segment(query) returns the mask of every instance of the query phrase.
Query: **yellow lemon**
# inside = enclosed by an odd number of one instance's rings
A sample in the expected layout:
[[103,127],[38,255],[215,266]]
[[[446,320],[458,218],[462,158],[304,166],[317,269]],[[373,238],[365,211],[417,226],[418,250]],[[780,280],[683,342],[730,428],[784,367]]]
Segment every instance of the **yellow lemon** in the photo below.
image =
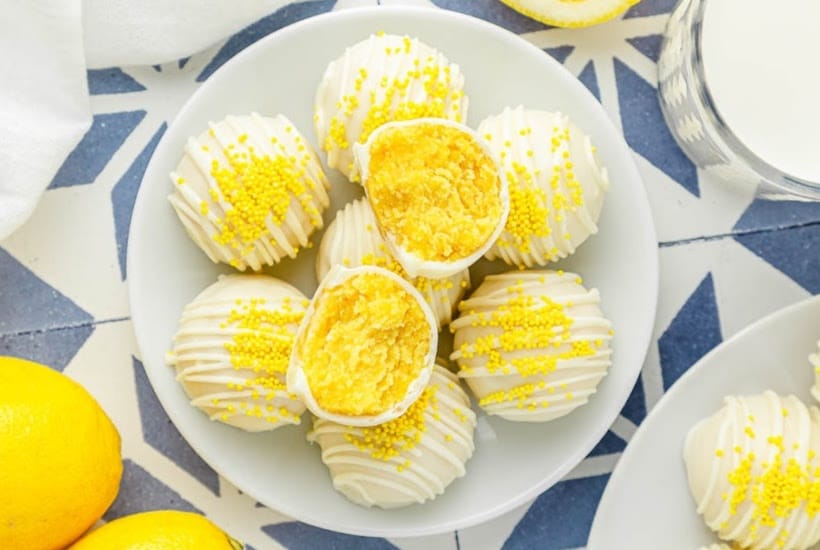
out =
[[68,549],[71,550],[241,550],[242,544],[231,538],[205,517],[194,513],[175,511],[153,511],[136,514],[118,519],[88,534]]
[[546,24],[562,27],[584,27],[604,22],[618,15],[636,3],[640,0],[500,0],[520,13]]
[[116,497],[122,472],[119,435],[115,427],[94,398],[81,386],[66,376],[45,366],[16,358],[0,357],[0,549],[46,550],[61,549],[76,539],[100,518]]

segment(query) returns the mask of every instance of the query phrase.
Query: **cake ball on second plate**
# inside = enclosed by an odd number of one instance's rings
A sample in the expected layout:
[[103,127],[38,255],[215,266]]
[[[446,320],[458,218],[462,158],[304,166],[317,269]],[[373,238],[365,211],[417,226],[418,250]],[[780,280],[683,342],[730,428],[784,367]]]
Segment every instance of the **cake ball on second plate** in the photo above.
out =
[[269,275],[225,275],[201,292],[184,310],[166,360],[177,370],[177,378],[194,405],[202,410],[212,419],[249,431],[271,430],[285,424],[298,424],[306,406],[286,390],[286,373],[296,331],[308,305],[308,299],[291,285]]
[[196,138],[189,138],[181,161],[171,176],[174,188],[169,200],[190,236],[212,261],[227,263],[242,271],[249,267],[255,271],[278,262],[285,257],[295,257],[299,249],[309,245],[309,236],[323,225],[322,213],[329,204],[328,183],[317,158],[308,142],[284,116],[266,117],[252,114],[248,116],[228,116],[225,120],[210,124],[210,129]]
[[441,279],[431,279],[423,277],[409,279],[401,266],[391,255],[378,229],[372,209],[366,199],[362,198],[351,202],[337,212],[335,220],[331,222],[324,234],[320,245],[316,263],[317,278],[321,281],[334,265],[353,267],[364,265],[374,265],[388,269],[408,279],[425,299],[436,317],[439,329],[451,321],[456,305],[470,285],[469,271],[465,269],[447,278]]
[[820,416],[816,407],[808,407],[794,396],[781,397],[770,390],[760,394],[745,396],[727,396],[721,409],[692,428],[685,439],[684,456],[689,486],[700,514],[708,526],[724,540],[737,542],[740,547],[756,550],[778,548],[801,550],[813,547],[820,539]]
[[464,378],[486,413],[514,421],[534,422],[551,420],[565,415],[588,401],[611,364],[610,340],[613,334],[611,323],[602,315],[598,291],[585,289],[579,275],[558,271],[524,271],[488,276],[469,298],[459,304],[460,316],[450,324],[450,330],[455,333],[452,357],[460,367],[458,375]]
[[504,231],[486,255],[488,259],[502,258],[508,264],[524,267],[543,265],[572,254],[581,243],[598,230],[597,224],[609,183],[607,171],[599,162],[590,138],[562,113],[528,110],[520,106],[514,109],[506,108],[503,112],[483,120],[477,130],[500,160],[509,182],[510,212]]
[[441,494],[453,480],[465,474],[465,463],[473,454],[476,417],[470,407],[469,398],[459,385],[457,378],[444,367],[437,364],[428,385],[419,398],[403,415],[384,424],[372,427],[356,428],[321,419],[315,419],[313,429],[308,435],[308,439],[319,444],[322,450],[322,460],[328,466],[334,487],[353,502],[367,507],[395,508],[432,499]]
[[325,72],[316,94],[314,122],[321,149],[327,152],[327,165],[338,170],[353,181],[358,181],[358,175],[353,163],[352,147],[356,143],[364,143],[376,128],[386,122],[427,117],[438,117],[461,122],[465,121],[468,102],[464,92],[464,78],[458,66],[434,49],[414,38],[387,34],[381,32],[348,48],[341,57],[330,63]]

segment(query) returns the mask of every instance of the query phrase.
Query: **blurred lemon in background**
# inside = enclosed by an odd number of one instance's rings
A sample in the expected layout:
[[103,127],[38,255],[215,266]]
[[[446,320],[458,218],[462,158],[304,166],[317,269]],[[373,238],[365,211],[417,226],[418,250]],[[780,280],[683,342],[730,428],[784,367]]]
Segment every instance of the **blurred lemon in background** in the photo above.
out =
[[637,4],[639,0],[500,0],[517,11],[534,19],[549,25],[564,27],[584,27],[604,22],[620,14],[633,5]]
[[240,550],[244,545],[232,539],[205,517],[193,513],[177,511],[155,511],[136,514],[115,520],[88,534],[68,549],[71,550],[145,550],[149,549],[164,550]]
[[16,358],[0,357],[0,549],[49,550],[63,548],[75,540],[100,518],[116,497],[122,473],[120,438],[116,428],[94,398],[81,386],[66,376],[45,366]]

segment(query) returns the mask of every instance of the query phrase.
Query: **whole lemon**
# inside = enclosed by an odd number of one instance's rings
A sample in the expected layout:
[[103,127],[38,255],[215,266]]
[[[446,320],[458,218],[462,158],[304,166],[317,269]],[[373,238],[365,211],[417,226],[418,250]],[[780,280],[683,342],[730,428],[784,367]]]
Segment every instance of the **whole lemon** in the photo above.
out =
[[115,520],[90,533],[71,546],[69,550],[240,550],[243,545],[231,538],[205,517],[194,513],[168,510],[138,513]]
[[0,357],[0,498],[0,549],[50,550],[63,548],[79,537],[100,518],[116,497],[122,473],[119,433],[96,401],[83,387],[66,376],[45,366],[16,358]]

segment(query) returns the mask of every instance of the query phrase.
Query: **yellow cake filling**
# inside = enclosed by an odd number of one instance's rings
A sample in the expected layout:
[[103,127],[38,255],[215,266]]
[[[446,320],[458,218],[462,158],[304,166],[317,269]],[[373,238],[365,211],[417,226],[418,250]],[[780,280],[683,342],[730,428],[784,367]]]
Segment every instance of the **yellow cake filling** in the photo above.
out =
[[423,259],[435,261],[453,261],[471,255],[490,239],[500,220],[503,210],[500,194],[501,182],[495,163],[473,137],[459,129],[439,124],[426,123],[387,129],[379,134],[371,145],[366,186],[374,212],[383,229],[392,234],[401,248]]
[[349,416],[366,416],[380,414],[399,404],[406,396],[410,384],[418,378],[425,366],[425,360],[430,350],[430,325],[418,300],[396,281],[375,273],[361,273],[324,290],[309,322],[301,348],[302,367],[312,394],[318,405],[327,412]]

